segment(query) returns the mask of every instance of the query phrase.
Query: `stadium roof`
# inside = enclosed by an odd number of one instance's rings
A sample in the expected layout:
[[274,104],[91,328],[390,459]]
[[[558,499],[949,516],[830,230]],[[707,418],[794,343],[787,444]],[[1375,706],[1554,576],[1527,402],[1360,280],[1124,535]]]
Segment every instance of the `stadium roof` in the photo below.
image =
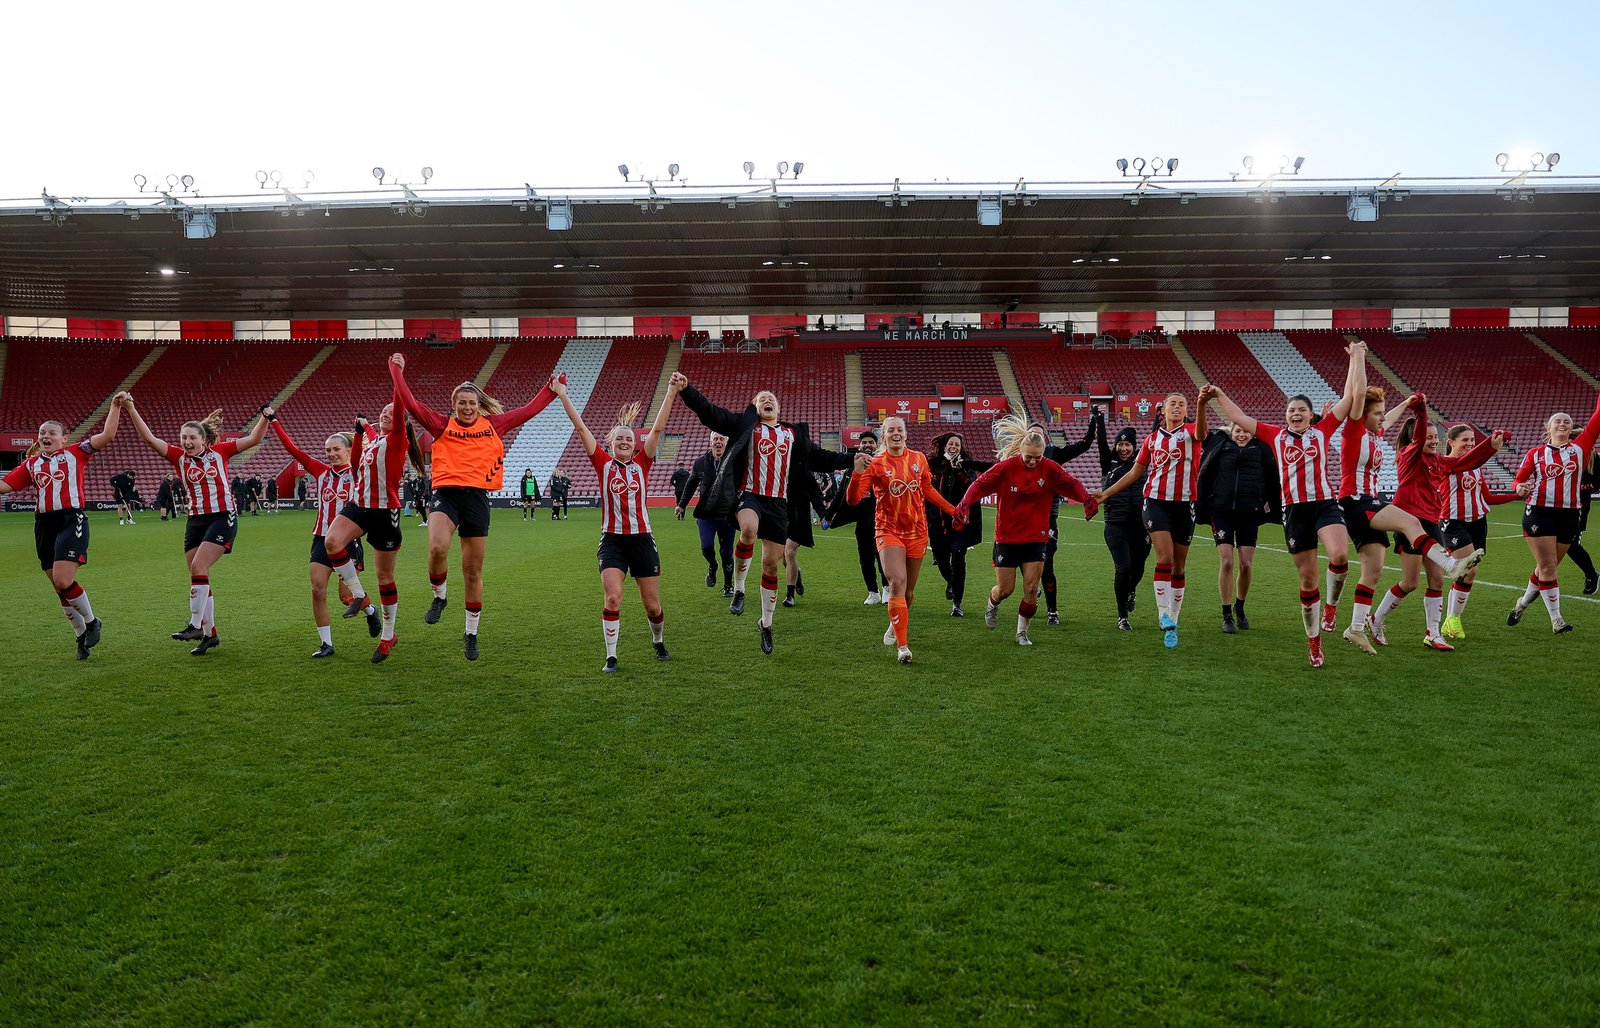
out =
[[[1600,183],[1546,178],[1525,181],[1216,183],[1120,182],[1070,186],[945,184],[811,187],[788,182],[718,187],[628,186],[609,189],[447,191],[398,189],[298,195],[283,190],[243,197],[151,196],[0,201],[0,311],[15,315],[139,318],[236,319],[378,315],[825,313],[863,311],[982,311],[1013,305],[1035,311],[1432,306],[1549,306],[1600,303]],[[551,201],[571,204],[571,228],[548,228]],[[1377,220],[1351,220],[1351,194],[1369,198]],[[978,223],[982,199],[999,202],[1000,225]]]

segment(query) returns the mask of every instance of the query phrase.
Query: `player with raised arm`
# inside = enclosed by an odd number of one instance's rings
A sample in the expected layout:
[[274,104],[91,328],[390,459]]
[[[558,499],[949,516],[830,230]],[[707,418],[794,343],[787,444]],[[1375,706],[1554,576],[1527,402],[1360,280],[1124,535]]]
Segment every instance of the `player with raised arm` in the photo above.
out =
[[758,537],[762,543],[761,616],[758,627],[762,652],[769,655],[773,650],[772,624],[777,602],[777,575],[788,534],[788,503],[791,474],[844,469],[851,464],[848,456],[813,445],[802,427],[780,421],[778,398],[769,390],[759,391],[741,414],[709,402],[681,373],[674,372],[671,382],[703,425],[727,437],[730,442],[708,500],[710,516],[733,516],[741,533],[735,547],[735,593],[728,612],[741,616],[745,603],[745,583]]
[[572,403],[563,377],[552,376],[548,388],[557,396],[577,432],[598,478],[602,525],[597,559],[603,592],[602,630],[606,654],[603,672],[614,673],[619,669],[617,654],[623,584],[629,574],[635,579],[650,628],[656,660],[671,659],[664,642],[664,614],[659,595],[660,557],[651,531],[647,506],[648,477],[673,404],[681,385],[671,381],[653,424],[642,440],[637,439],[632,424],[641,410],[637,402],[623,408],[606,438],[606,448],[602,448]]
[[1523,533],[1536,563],[1528,587],[1507,616],[1507,625],[1517,626],[1527,606],[1542,596],[1555,634],[1569,633],[1573,628],[1561,615],[1557,568],[1578,534],[1581,504],[1581,478],[1585,464],[1591,459],[1600,429],[1600,398],[1595,409],[1582,431],[1574,437],[1572,416],[1564,413],[1553,414],[1547,421],[1545,443],[1528,449],[1514,480],[1517,486],[1530,485],[1523,518]]
[[1178,646],[1178,626],[1185,589],[1187,557],[1194,532],[1194,502],[1198,493],[1198,468],[1201,443],[1207,431],[1207,412],[1203,402],[1198,405],[1195,422],[1188,422],[1187,398],[1174,392],[1165,399],[1159,424],[1146,438],[1130,470],[1095,497],[1101,506],[1124,489],[1143,481],[1143,520],[1156,556],[1153,586],[1166,648]]
[[432,505],[428,521],[428,571],[434,599],[425,615],[425,623],[436,624],[446,605],[449,548],[452,536],[459,534],[465,597],[464,654],[469,662],[479,658],[478,636],[483,602],[482,570],[490,521],[489,494],[503,487],[504,435],[541,412],[555,397],[547,385],[523,407],[508,411],[471,381],[461,383],[451,391],[451,415],[441,415],[417,402],[404,379],[405,355],[397,353],[390,356],[389,369],[400,404],[434,438],[431,468]]
[[[316,660],[334,656],[327,596],[328,581],[335,570],[326,543],[326,535],[339,510],[351,499],[354,489],[351,459],[352,433],[336,433],[327,437],[324,443],[324,460],[312,456],[297,445],[278,419],[274,408],[268,407],[262,411],[285,449],[313,479],[311,494],[317,501],[309,560],[312,609],[320,645],[310,656]],[[365,614],[370,635],[376,638],[380,629],[379,613],[363,593],[351,604]],[[353,562],[361,563],[358,554]]]
[[1437,431],[1429,422],[1425,397],[1415,393],[1406,402],[1406,410],[1414,415],[1405,422],[1398,439],[1397,466],[1400,482],[1393,505],[1418,520],[1422,528],[1420,536],[1408,540],[1406,535],[1397,533],[1395,549],[1401,556],[1402,579],[1384,595],[1373,615],[1370,628],[1374,639],[1387,643],[1385,625],[1388,617],[1418,585],[1425,556],[1434,558],[1428,565],[1424,609],[1427,628],[1423,643],[1433,649],[1447,651],[1453,648],[1440,632],[1443,606],[1443,577],[1447,573],[1453,578],[1465,574],[1480,562],[1485,552],[1480,548],[1460,562],[1451,557],[1443,543],[1439,525],[1443,513],[1439,487],[1445,475],[1452,472],[1477,469],[1504,444],[1504,433],[1496,433],[1458,458],[1445,458],[1437,450]]
[[247,436],[231,440],[220,440],[221,410],[215,410],[203,420],[185,422],[180,431],[180,445],[174,446],[155,436],[136,409],[132,396],[124,394],[123,408],[146,445],[172,465],[186,493],[189,514],[185,530],[184,553],[191,579],[189,624],[172,639],[197,642],[190,655],[202,656],[220,644],[215,613],[215,595],[210,583],[210,570],[218,559],[231,551],[236,537],[238,513],[229,478],[228,461],[240,451],[253,448],[264,438],[269,421],[263,413]]
[[907,448],[906,424],[902,418],[892,416],[882,423],[886,448],[871,458],[863,453],[857,454],[849,488],[851,502],[860,503],[870,490],[875,499],[875,534],[879,556],[890,583],[889,624],[883,643],[897,646],[898,661],[909,665],[914,657],[909,646],[909,616],[928,543],[927,504],[954,518],[957,508],[936,490],[926,454]]
[[48,420],[39,425],[36,441],[19,464],[0,479],[0,495],[31,488],[36,490],[35,545],[39,564],[57,594],[62,611],[73,628],[76,642],[76,659],[85,661],[102,637],[103,622],[93,612],[87,593],[77,581],[77,569],[88,562],[90,531],[84,509],[87,499],[85,472],[87,462],[113,442],[119,427],[125,394],[119,393],[114,399],[101,431],[74,444],[67,443],[67,429],[60,421]]
[[998,625],[998,605],[1015,590],[1018,570],[1023,576],[1016,636],[1017,645],[1032,646],[1028,630],[1037,609],[1036,602],[1049,534],[1049,511],[1056,495],[1084,505],[1087,520],[1093,517],[1099,505],[1077,478],[1043,456],[1048,440],[1019,417],[1008,415],[997,420],[994,427],[997,462],[973,482],[957,505],[955,521],[965,521],[971,508],[991,493],[999,496],[995,518],[993,562],[997,584],[989,593],[984,622],[991,630]]
[[[1532,491],[1529,483],[1523,483],[1507,494],[1489,491],[1484,475],[1477,469],[1446,472],[1441,483],[1443,495],[1443,519],[1440,523],[1440,534],[1454,558],[1465,559],[1478,549],[1486,552],[1488,539],[1488,511],[1490,506],[1522,501]],[[1455,580],[1449,592],[1441,632],[1446,638],[1463,639],[1466,634],[1461,621],[1477,572],[1474,566]],[[1459,422],[1447,431],[1444,444],[1447,457],[1462,458],[1477,445],[1477,430],[1469,424]]]
[[[1319,609],[1317,546],[1320,542],[1326,552],[1329,601],[1336,604],[1347,570],[1349,539],[1341,510],[1327,475],[1333,431],[1346,420],[1358,395],[1365,393],[1365,344],[1356,342],[1345,347],[1349,358],[1343,395],[1319,421],[1309,398],[1301,394],[1290,398],[1285,408],[1285,428],[1263,423],[1249,416],[1219,388],[1209,383],[1202,391],[1201,402],[1214,396],[1234,425],[1272,448],[1279,471],[1283,522],[1287,545],[1299,576],[1300,600],[1311,668],[1321,668],[1325,662],[1320,639],[1325,622]],[[1357,644],[1367,652],[1373,652],[1363,636]]]
[[692,497],[696,500],[694,517],[700,539],[702,555],[708,566],[705,583],[708,588],[716,588],[720,568],[724,597],[733,597],[733,542],[736,532],[734,525],[725,517],[711,518],[705,504],[715,480],[718,468],[728,443],[727,437],[719,433],[710,433],[709,450],[694,462],[682,490],[676,497],[676,517],[681,521]]

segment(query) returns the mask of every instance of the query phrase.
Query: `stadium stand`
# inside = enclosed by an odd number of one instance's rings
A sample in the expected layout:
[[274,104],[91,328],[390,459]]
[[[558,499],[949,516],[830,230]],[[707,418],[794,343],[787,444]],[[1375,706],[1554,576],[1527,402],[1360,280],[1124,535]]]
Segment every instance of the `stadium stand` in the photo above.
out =
[[[498,495],[517,495],[523,468],[532,467],[539,482],[541,495],[545,493],[551,475],[575,434],[560,403],[553,403],[520,428],[507,448],[504,486]],[[568,392],[574,406],[581,414],[587,407],[594,389],[602,375],[613,347],[611,338],[574,338],[565,344],[554,364],[555,368],[566,374]],[[544,380],[522,382],[526,393],[519,396],[517,402],[526,403],[548,379],[547,373]],[[573,495],[579,495],[583,478],[573,478]],[[571,467],[566,474],[573,476]]]
[[1426,394],[1432,407],[1451,420],[1467,419],[1487,428],[1506,428],[1513,432],[1512,444],[1498,461],[1503,467],[1513,470],[1525,449],[1542,439],[1544,422],[1553,412],[1566,411],[1581,423],[1594,408],[1594,390],[1516,329],[1430,329],[1424,339],[1402,339],[1389,332],[1364,332],[1370,347],[1412,388]]
[[153,347],[150,343],[115,340],[12,338],[7,340],[3,391],[0,395],[0,429],[34,432],[44,420],[60,420],[70,431],[90,413],[133,371]]
[[[491,396],[524,400],[535,395],[545,385],[568,345],[567,339],[545,337],[514,340],[484,387]],[[560,455],[560,446],[553,440],[542,446],[539,433],[529,431],[531,423],[511,431],[506,440],[506,458],[505,495],[516,495],[524,468],[534,468],[541,495],[545,492],[550,473]]]
[[1180,340],[1208,379],[1222,386],[1227,393],[1248,415],[1275,424],[1281,424],[1286,395],[1278,383],[1237,333],[1223,331],[1186,331],[1180,334]]
[[[161,354],[131,390],[142,417],[156,435],[176,445],[183,421],[202,418],[217,407],[223,409],[226,432],[246,430],[258,407],[270,401],[322,347],[322,343],[286,342],[189,341],[158,344]],[[147,499],[153,497],[155,484],[171,467],[149,450],[130,427],[123,430],[99,462],[104,472],[90,477],[89,486],[93,499],[110,499],[111,491],[105,479],[117,471],[134,469]],[[261,461],[266,452],[265,446],[248,462],[234,464],[235,469],[267,477],[283,465]],[[276,452],[286,461],[280,447]]]
[[1592,376],[1600,379],[1600,328],[1584,327],[1557,327],[1532,330],[1537,336]]
[[[647,409],[655,390],[669,342],[666,337],[629,337],[612,340],[608,353],[584,404],[580,406],[575,395],[573,404],[583,416],[586,424],[603,445],[605,435],[615,423],[615,417],[623,406],[636,400]],[[581,440],[576,432],[568,432],[558,467],[572,482],[572,495],[595,495],[598,487],[595,471],[583,451]],[[648,489],[653,493],[670,493],[670,469],[653,469]],[[645,408],[634,426],[641,432],[649,425],[641,421],[653,413]],[[564,359],[559,366],[568,371]],[[568,370],[570,391],[572,374]]]

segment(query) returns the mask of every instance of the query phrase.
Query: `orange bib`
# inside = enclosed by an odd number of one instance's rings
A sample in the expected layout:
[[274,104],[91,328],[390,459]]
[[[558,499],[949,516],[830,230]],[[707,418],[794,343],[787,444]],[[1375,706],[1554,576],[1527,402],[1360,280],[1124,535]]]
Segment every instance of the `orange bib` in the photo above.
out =
[[480,416],[471,426],[464,427],[453,417],[448,419],[443,432],[435,440],[432,450],[432,483],[433,487],[450,486],[497,490],[502,487],[504,455],[503,442],[487,417]]

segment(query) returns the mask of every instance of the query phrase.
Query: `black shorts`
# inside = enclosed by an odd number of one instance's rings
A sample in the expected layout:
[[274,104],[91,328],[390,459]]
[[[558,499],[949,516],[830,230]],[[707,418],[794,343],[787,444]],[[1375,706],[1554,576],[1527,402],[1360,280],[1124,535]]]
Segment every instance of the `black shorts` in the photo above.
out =
[[386,552],[397,551],[401,546],[402,537],[401,524],[401,510],[394,508],[367,508],[348,502],[339,510],[339,515],[356,524],[361,530],[367,541],[377,551]]
[[603,533],[597,551],[599,570],[620,569],[635,579],[654,578],[660,576],[660,560],[658,550],[650,533],[621,534],[617,533]]
[[1319,543],[1318,532],[1325,527],[1345,524],[1339,503],[1333,500],[1296,503],[1286,506],[1283,511],[1283,522],[1287,547],[1291,554],[1316,550]]
[[1440,523],[1440,535],[1446,548],[1453,552],[1464,547],[1486,550],[1488,522],[1487,518],[1470,521],[1448,520]]
[[1172,536],[1175,545],[1186,546],[1191,544],[1194,533],[1194,508],[1191,502],[1161,500],[1146,497],[1143,506],[1143,517],[1146,530],[1150,533],[1167,532]]
[[62,510],[36,514],[35,525],[36,550],[41,569],[48,572],[55,562],[70,561],[81,565],[87,563],[90,536],[88,519],[80,508],[68,508]]
[[1212,512],[1213,517],[1212,524],[1215,545],[1231,545],[1237,547],[1255,547],[1258,542],[1258,530],[1264,516],[1259,510],[1217,509]]
[[1580,512],[1578,508],[1559,508],[1540,506],[1526,507],[1523,519],[1523,532],[1525,537],[1534,538],[1554,537],[1558,543],[1569,545],[1576,539],[1579,532]]
[[1047,544],[1043,542],[1037,543],[997,543],[993,544],[992,565],[998,568],[1020,568],[1027,563],[1043,563],[1045,559]]
[[230,553],[236,536],[237,526],[237,518],[235,512],[193,515],[188,518],[186,524],[184,546],[185,552],[196,548],[206,541],[223,547],[224,553]]
[[443,513],[457,526],[458,534],[463,538],[479,538],[488,536],[490,520],[490,507],[487,490],[472,487],[440,486],[434,488],[431,511]]
[[1339,501],[1352,547],[1358,550],[1374,543],[1387,550],[1390,542],[1388,533],[1372,527],[1372,518],[1386,506],[1381,499],[1369,496],[1353,497],[1344,497]]
[[131,489],[124,489],[118,488],[114,490],[114,500],[118,503],[125,503],[130,504],[135,502],[135,496]]
[[[335,566],[327,554],[324,536],[313,536],[309,559],[310,563],[323,565],[331,568]],[[364,558],[364,551],[361,542],[358,538],[350,542],[346,549],[347,554],[352,558],[356,571],[365,571]]]
[[788,540],[788,510],[786,501],[742,491],[735,508],[735,515],[732,520],[737,524],[737,512],[748,509],[756,512],[759,518],[757,533],[759,539],[782,545]]
[[[1445,545],[1445,540],[1439,524],[1429,520],[1418,518],[1425,535],[1441,545]],[[1398,532],[1394,533],[1394,548],[1397,553],[1420,555],[1422,551],[1412,545],[1411,541],[1406,539],[1403,533]]]

